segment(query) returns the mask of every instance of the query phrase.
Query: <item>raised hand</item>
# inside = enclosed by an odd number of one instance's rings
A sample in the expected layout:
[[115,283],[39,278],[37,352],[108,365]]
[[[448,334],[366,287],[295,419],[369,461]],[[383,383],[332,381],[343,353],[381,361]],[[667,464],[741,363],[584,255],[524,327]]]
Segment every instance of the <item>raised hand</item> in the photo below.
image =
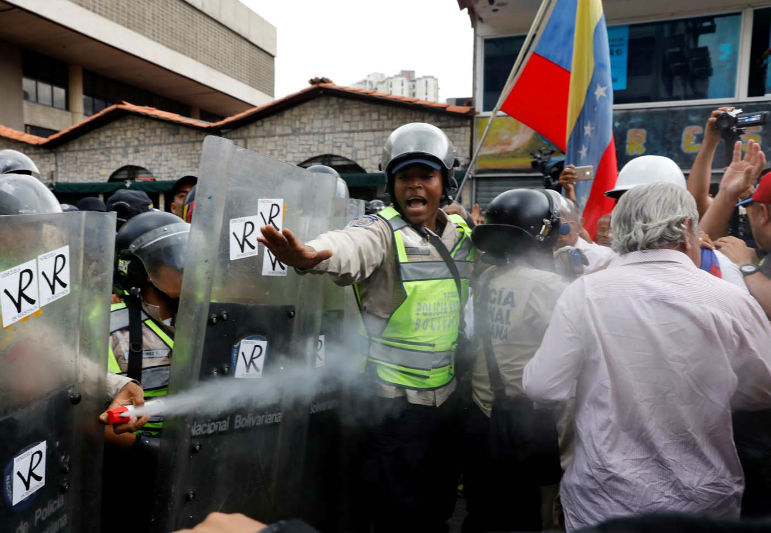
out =
[[734,146],[733,157],[730,165],[726,168],[725,173],[721,181],[720,188],[733,199],[738,199],[741,194],[754,186],[762,171],[766,163],[766,159],[759,144],[750,139],[744,159],[741,156],[741,151],[742,145],[741,141],[737,141]]
[[306,245],[299,241],[289,229],[285,229],[279,233],[272,225],[268,225],[261,228],[262,236],[258,237],[258,241],[264,244],[281,263],[293,267],[304,269],[312,268],[321,262],[331,257],[333,253],[329,250],[324,250],[318,251],[311,247]]

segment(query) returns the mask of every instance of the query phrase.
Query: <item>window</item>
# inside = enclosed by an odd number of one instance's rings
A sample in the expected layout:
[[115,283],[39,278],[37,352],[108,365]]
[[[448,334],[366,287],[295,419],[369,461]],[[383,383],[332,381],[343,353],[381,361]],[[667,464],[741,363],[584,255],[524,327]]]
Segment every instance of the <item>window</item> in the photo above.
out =
[[754,11],[752,38],[750,58],[750,66],[748,96],[763,96],[771,94],[771,68],[769,68],[769,64],[771,57],[771,8],[759,9]]
[[737,13],[612,27],[608,29],[615,103],[631,103],[733,97],[735,93],[741,15]]
[[150,171],[143,167],[132,165],[126,165],[113,172],[108,179],[109,182],[132,180],[154,180],[153,175]]
[[84,109],[84,115],[90,116],[115,103],[125,101],[137,105],[145,105],[186,116],[191,112],[189,106],[180,103],[149,92],[99,75],[89,71],[84,71],[83,77]]
[[55,59],[26,50],[23,54],[23,90],[24,100],[65,110],[68,106],[67,97],[68,83],[69,85],[68,65]]
[[58,132],[55,130],[38,126],[31,125],[26,123],[24,128],[25,132],[29,134],[34,135],[41,137],[48,137]]
[[483,111],[490,111],[494,108],[507,80],[519,52],[525,40],[525,35],[509,37],[489,38],[484,40],[483,97]]
[[331,154],[324,154],[305,160],[297,165],[303,168],[307,168],[314,165],[324,165],[332,168],[339,173],[365,173],[365,169],[356,163],[356,162],[342,156]]

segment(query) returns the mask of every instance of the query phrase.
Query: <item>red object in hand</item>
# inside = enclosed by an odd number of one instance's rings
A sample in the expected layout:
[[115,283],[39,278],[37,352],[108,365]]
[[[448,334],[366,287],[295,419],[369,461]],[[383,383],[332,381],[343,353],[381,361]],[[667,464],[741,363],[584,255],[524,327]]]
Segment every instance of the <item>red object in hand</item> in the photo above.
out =
[[128,422],[129,415],[121,416],[122,413],[127,413],[130,411],[128,406],[120,406],[107,410],[107,423],[111,425],[117,424],[124,423]]

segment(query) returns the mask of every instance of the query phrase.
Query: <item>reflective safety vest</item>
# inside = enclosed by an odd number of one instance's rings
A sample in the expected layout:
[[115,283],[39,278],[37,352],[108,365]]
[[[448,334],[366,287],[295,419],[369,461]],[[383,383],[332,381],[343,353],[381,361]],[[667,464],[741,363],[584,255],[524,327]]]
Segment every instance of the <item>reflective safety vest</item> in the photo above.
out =
[[[145,366],[145,359],[152,358],[153,354],[143,347],[143,365],[141,379],[145,400],[149,400],[166,395],[168,391],[170,368],[169,363],[150,366]],[[142,330],[143,340],[148,334],[156,336],[169,351],[169,356],[174,346],[174,340],[168,333],[142,310],[141,315],[143,325]],[[121,330],[129,330],[129,312],[125,303],[111,304],[110,325],[110,336]],[[108,370],[113,373],[126,376],[128,372],[122,371],[118,361],[113,351],[112,342],[108,342]],[[141,431],[153,434],[159,433],[163,425],[163,417],[151,417],[150,421],[145,425]]]
[[[436,389],[448,384],[454,377],[454,356],[459,333],[461,308],[466,304],[474,254],[470,228],[460,216],[448,215],[449,223],[454,225],[461,237],[450,252],[460,275],[462,288],[460,298],[454,277],[444,260],[417,253],[405,246],[403,232],[411,227],[392,206],[377,213],[389,224],[392,232],[399,276],[405,299],[389,318],[383,331],[375,336],[362,325],[363,333],[369,339],[368,365],[373,365],[378,379],[403,388],[423,390]],[[359,286],[353,285],[360,309],[362,308]]]

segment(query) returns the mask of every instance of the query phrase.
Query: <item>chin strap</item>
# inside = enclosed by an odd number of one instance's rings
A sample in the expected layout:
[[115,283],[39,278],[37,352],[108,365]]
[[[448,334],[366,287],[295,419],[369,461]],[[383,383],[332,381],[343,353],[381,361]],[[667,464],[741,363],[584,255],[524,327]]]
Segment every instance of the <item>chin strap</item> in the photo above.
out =
[[129,378],[135,380],[141,384],[141,378],[143,362],[143,344],[142,331],[141,308],[141,302],[137,294],[131,293],[124,298],[128,310],[129,318],[129,353],[127,374]]

